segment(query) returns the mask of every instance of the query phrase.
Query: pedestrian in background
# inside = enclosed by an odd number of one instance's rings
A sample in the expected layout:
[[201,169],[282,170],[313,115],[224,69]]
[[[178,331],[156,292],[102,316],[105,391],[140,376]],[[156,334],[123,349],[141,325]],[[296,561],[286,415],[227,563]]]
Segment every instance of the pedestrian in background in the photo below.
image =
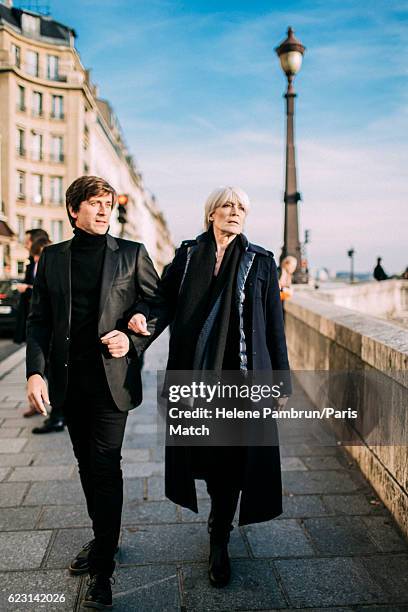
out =
[[289,299],[293,296],[293,289],[292,285],[293,275],[296,269],[297,265],[297,261],[295,257],[288,255],[282,260],[280,268],[279,284],[280,290],[280,297],[281,301]]
[[27,319],[30,309],[30,303],[35,275],[35,271],[36,267],[34,259],[31,253],[31,249],[35,240],[41,238],[49,239],[48,233],[44,230],[40,228],[26,230],[25,234],[24,245],[28,252],[29,256],[28,264],[26,265],[24,278],[23,282],[17,285],[17,290],[20,294],[17,315],[16,325],[13,339],[15,343],[20,344],[26,341],[26,325]]
[[381,264],[382,258],[378,256],[377,260],[377,264],[374,269],[373,274],[374,279],[378,281],[381,281],[386,280],[390,277],[386,274]]

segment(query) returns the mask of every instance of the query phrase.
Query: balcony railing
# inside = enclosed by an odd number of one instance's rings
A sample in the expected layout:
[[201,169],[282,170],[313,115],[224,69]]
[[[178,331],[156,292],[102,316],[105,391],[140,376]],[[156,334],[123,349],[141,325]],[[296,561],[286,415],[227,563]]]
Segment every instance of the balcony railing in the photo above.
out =
[[19,112],[24,112],[28,109],[27,108],[24,104],[17,104],[16,106],[16,110]]
[[24,147],[18,146],[16,148],[17,155],[20,157],[25,157],[26,155],[26,149]]
[[58,113],[52,112],[50,114],[50,118],[53,119],[59,119],[61,120],[65,118],[65,116],[63,112]]
[[40,118],[44,116],[44,111],[42,110],[32,109],[32,117],[38,117]]

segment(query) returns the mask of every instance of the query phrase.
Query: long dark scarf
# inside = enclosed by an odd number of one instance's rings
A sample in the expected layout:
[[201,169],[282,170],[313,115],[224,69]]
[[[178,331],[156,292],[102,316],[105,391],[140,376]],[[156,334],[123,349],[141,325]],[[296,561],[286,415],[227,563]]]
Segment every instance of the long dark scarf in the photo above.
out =
[[232,308],[236,307],[233,300],[239,262],[243,248],[241,237],[237,236],[226,249],[218,275],[214,278],[214,270],[216,262],[216,243],[211,227],[200,239],[191,257],[179,297],[177,310],[171,335],[168,369],[187,370],[209,369],[219,371],[222,367]]

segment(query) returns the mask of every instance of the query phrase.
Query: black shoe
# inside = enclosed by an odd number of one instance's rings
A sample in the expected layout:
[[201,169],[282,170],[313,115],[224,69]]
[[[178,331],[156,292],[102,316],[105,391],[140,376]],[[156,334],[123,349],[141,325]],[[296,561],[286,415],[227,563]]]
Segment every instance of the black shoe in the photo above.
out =
[[208,573],[210,584],[215,587],[224,587],[229,583],[231,574],[230,562],[228,552],[228,548],[229,534],[222,537],[214,537],[213,533],[210,534],[210,549]]
[[[74,575],[81,575],[89,572],[89,563],[88,559],[89,557],[89,553],[95,541],[94,539],[84,545],[80,552],[77,555],[71,562],[69,568],[70,573]],[[115,554],[119,551],[119,547],[117,547],[115,553]]]
[[55,420],[49,418],[44,421],[43,426],[36,427],[32,429],[32,434],[45,434],[55,432],[60,432],[64,430],[65,426],[65,422],[61,419]]
[[111,580],[114,581],[114,579],[102,574],[96,574],[89,577],[88,586],[84,599],[82,602],[83,607],[99,609],[112,609],[112,597]]
[[88,558],[90,550],[95,541],[96,540],[92,540],[84,545],[80,552],[77,555],[71,562],[69,569],[70,573],[74,575],[80,575],[89,572],[89,567]]

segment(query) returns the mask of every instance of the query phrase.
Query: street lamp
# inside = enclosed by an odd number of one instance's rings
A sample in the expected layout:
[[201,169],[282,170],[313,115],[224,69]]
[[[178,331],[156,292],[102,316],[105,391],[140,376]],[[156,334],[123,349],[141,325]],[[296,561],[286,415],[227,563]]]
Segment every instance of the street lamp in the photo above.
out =
[[288,36],[275,50],[280,60],[281,66],[287,78],[287,90],[284,96],[286,100],[287,129],[286,148],[286,174],[284,199],[285,205],[284,240],[280,261],[286,256],[291,255],[297,259],[298,264],[293,279],[295,283],[308,283],[308,273],[302,264],[301,249],[299,238],[298,207],[298,202],[302,198],[297,188],[294,135],[294,100],[296,96],[293,85],[294,77],[300,70],[305,49],[301,42],[295,37],[293,29],[289,27],[287,32]]

